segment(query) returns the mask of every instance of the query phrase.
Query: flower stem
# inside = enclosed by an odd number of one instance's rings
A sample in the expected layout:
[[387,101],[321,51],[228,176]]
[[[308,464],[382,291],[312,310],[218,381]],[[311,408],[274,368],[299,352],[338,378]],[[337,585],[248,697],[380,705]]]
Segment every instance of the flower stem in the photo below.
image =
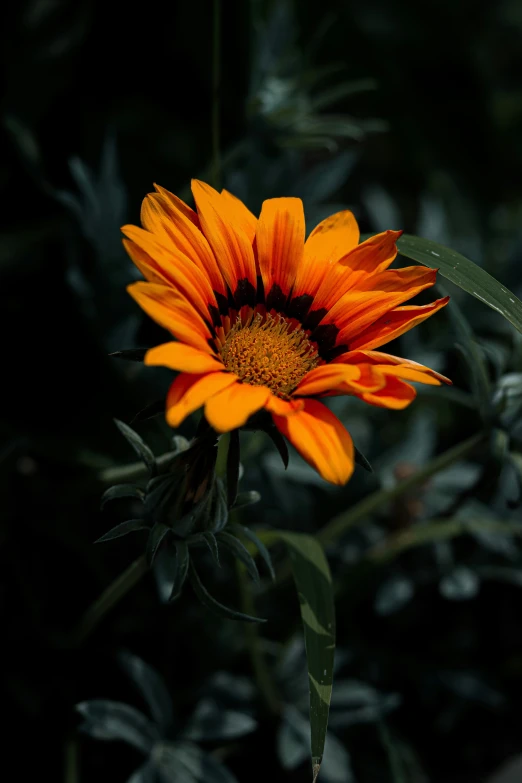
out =
[[141,555],[116,579],[108,587],[88,609],[78,625],[75,635],[75,641],[79,644],[84,642],[104,617],[127,593],[132,587],[136,585],[148,570],[145,555]]
[[[271,714],[278,715],[281,710],[280,701],[273,683],[272,677],[262,650],[262,642],[257,624],[253,623],[244,623],[247,646],[256,682],[262,699]],[[237,572],[242,610],[246,614],[255,615],[255,603],[250,584],[247,580],[244,566],[237,562]]]
[[220,0],[214,0],[213,5],[213,51],[212,80],[212,143],[213,165],[213,185],[218,191],[220,188],[220,181],[221,177],[220,168],[220,92],[221,70],[220,43],[221,45],[221,5]]
[[485,432],[480,432],[451,448],[435,458],[422,468],[403,481],[388,489],[379,490],[366,497],[349,510],[334,517],[323,529],[318,532],[317,537],[321,544],[326,545],[337,540],[362,521],[371,513],[384,504],[397,498],[425,482],[431,477],[474,450],[486,437]]

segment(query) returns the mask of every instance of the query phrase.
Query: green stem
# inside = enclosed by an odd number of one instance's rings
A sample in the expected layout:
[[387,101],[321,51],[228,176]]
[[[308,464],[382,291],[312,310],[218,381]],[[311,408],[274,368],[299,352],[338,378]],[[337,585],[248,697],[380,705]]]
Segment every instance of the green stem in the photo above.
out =
[[[101,483],[109,485],[124,483],[131,483],[137,480],[143,479],[148,476],[148,471],[142,460],[125,465],[107,468],[101,471],[98,476]],[[177,452],[171,451],[160,455],[156,460],[159,470],[164,467],[176,456]]]
[[74,640],[79,644],[84,642],[104,617],[127,593],[134,586],[138,583],[148,570],[145,555],[141,555],[116,579],[109,586],[89,608],[84,615],[77,628]]
[[358,503],[351,509],[336,516],[317,534],[317,539],[324,546],[337,540],[361,522],[370,514],[384,504],[397,498],[425,482],[432,476],[444,469],[474,450],[486,437],[486,433],[480,432],[433,459],[429,463],[406,479],[390,489],[386,489],[373,493]]
[[[254,675],[261,696],[269,712],[274,715],[279,715],[281,710],[280,700],[273,683],[272,677],[262,650],[262,642],[260,637],[258,625],[254,623],[244,623],[245,637]],[[242,611],[246,614],[254,616],[256,611],[254,599],[250,584],[247,580],[244,566],[237,562],[237,571],[241,601]]]
[[221,5],[220,0],[214,0],[213,5],[213,46],[212,87],[212,143],[213,165],[213,184],[216,189],[220,190],[220,96],[221,66],[220,50],[221,38]]
[[78,742],[76,738],[72,738],[66,741],[64,756],[64,779],[65,783],[79,783],[80,779],[79,770],[79,753]]
[[503,535],[522,536],[522,529],[519,524],[486,519],[479,520],[451,519],[434,519],[423,525],[418,525],[411,529],[399,532],[373,547],[366,554],[366,559],[376,563],[383,563],[393,559],[406,550],[419,546],[451,539],[463,535],[469,535],[476,531],[480,532]]

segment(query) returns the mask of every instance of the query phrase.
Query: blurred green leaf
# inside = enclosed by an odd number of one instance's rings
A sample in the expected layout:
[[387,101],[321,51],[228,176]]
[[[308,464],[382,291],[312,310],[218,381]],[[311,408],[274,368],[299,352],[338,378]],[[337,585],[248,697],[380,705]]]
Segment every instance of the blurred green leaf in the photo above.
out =
[[165,682],[155,669],[137,656],[126,650],[118,654],[119,661],[126,673],[137,687],[145,699],[155,722],[163,731],[167,731],[173,722],[173,705]]
[[474,571],[464,566],[457,566],[454,570],[445,576],[440,582],[439,589],[443,597],[452,600],[468,600],[476,596],[480,587],[480,578]]
[[400,254],[428,267],[439,269],[440,274],[499,313],[511,323],[518,331],[522,333],[522,302],[510,291],[484,270],[457,252],[430,240],[410,235],[403,235],[398,241],[397,246]]
[[156,522],[153,526],[148,538],[146,555],[149,567],[151,567],[163,541],[168,535],[172,533],[172,529],[167,525],[161,522]]
[[213,698],[206,698],[199,702],[183,731],[183,737],[195,742],[206,741],[214,741],[219,742],[238,738],[254,731],[257,726],[257,722],[250,714],[230,709],[223,709]]
[[108,740],[121,740],[135,747],[145,753],[149,753],[154,743],[159,737],[158,731],[152,722],[137,709],[124,703],[107,700],[93,700],[80,703],[75,708],[85,719],[79,729],[97,739]]
[[285,769],[294,769],[305,761],[309,754],[310,742],[310,722],[292,705],[286,705],[283,712],[282,717],[277,736],[277,751],[280,762]]
[[145,356],[149,349],[147,348],[137,348],[135,349],[128,349],[116,351],[108,354],[109,358],[116,358],[125,360],[130,361],[142,363],[144,360]]
[[317,778],[323,757],[332,689],[334,669],[335,635],[335,612],[333,586],[330,570],[322,547],[313,537],[300,533],[291,533],[278,531],[277,535],[287,546],[295,583],[299,598],[305,639],[310,692],[311,751],[314,780]]
[[143,460],[151,475],[154,475],[156,468],[156,463],[154,455],[151,449],[135,431],[128,425],[118,419],[114,419],[116,425],[120,431],[133,448],[139,457]]
[[352,768],[350,755],[340,740],[330,731],[326,738],[324,758],[321,768],[321,780],[325,783],[355,783],[355,780]]
[[415,586],[411,579],[405,576],[397,574],[391,577],[380,586],[375,597],[375,611],[382,616],[387,616],[402,609],[413,597],[415,590]]
[[162,742],[155,750],[156,764],[161,776],[162,783],[237,783],[236,779],[229,770],[210,754],[206,752],[191,742]]
[[103,493],[100,504],[102,510],[108,501],[121,498],[131,498],[143,500],[145,493],[141,488],[131,484],[122,484],[118,485],[115,485],[109,488]]

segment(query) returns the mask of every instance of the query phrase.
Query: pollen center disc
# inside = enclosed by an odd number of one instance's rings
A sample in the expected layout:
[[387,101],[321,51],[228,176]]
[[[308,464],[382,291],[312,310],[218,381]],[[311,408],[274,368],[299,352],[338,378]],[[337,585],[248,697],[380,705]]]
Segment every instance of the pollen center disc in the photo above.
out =
[[305,375],[319,363],[319,357],[316,350],[302,329],[295,328],[281,316],[263,316],[259,314],[244,325],[239,318],[228,334],[221,353],[225,366],[245,383],[267,386],[273,393],[282,398],[288,398]]

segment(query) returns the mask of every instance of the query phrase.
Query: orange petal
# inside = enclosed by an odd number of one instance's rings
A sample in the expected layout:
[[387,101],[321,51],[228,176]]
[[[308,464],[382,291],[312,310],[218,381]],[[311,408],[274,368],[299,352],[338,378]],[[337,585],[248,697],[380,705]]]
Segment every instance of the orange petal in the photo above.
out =
[[299,411],[304,409],[304,400],[300,399],[296,399],[284,400],[274,395],[272,395],[268,400],[265,406],[266,409],[273,414],[280,416],[289,416],[293,415]]
[[298,269],[291,299],[307,295],[315,296],[323,280],[328,273],[330,266],[338,261],[358,245],[360,235],[358,225],[352,212],[345,210],[332,215],[321,222],[311,233],[305,243],[303,260]]
[[384,314],[372,324],[357,334],[350,344],[350,348],[370,349],[377,348],[398,337],[428,318],[446,305],[449,301],[449,297],[444,297],[428,305],[396,307]]
[[344,427],[334,414],[320,402],[306,398],[302,410],[288,416],[273,415],[274,422],[279,430],[292,444],[305,460],[311,464],[325,480],[338,485],[344,485],[352,475],[354,467],[354,451],[352,439]]
[[303,257],[304,248],[305,226],[304,214],[302,201],[297,198],[275,198],[263,201],[256,234],[259,266],[263,280],[267,310],[283,308],[293,285]]
[[197,180],[192,180],[192,190],[197,207],[202,229],[217,259],[221,271],[236,300],[237,306],[248,305],[255,306],[256,300],[257,278],[252,243],[243,229],[244,221],[244,212],[238,221],[238,205],[231,206],[229,198],[223,196],[207,184]]
[[224,189],[221,192],[222,199],[229,209],[233,212],[235,221],[247,236],[250,243],[253,243],[257,226],[257,219],[241,200],[228,191]]
[[[336,362],[360,365],[366,363],[370,363],[386,374],[396,374],[393,368],[398,367],[420,374],[427,375],[439,382],[451,384],[451,380],[439,373],[419,363],[406,359],[378,351],[357,349],[346,353],[336,359]],[[430,384],[431,380],[423,380],[419,381]]]
[[237,383],[230,386],[208,400],[205,406],[205,416],[210,425],[218,432],[228,432],[244,425],[252,414],[263,408],[271,394],[270,390],[264,386],[255,386],[247,384]]
[[[216,259],[208,242],[201,230],[186,213],[185,209],[178,208],[173,200],[166,201],[162,194],[157,193],[148,195],[143,201],[141,213],[141,219],[144,227],[160,240],[166,248],[171,248],[189,258],[209,279],[212,289],[218,293],[226,295],[226,287]],[[127,227],[123,227],[124,233],[128,234]]]
[[194,309],[170,287],[151,283],[137,282],[128,286],[127,290],[143,310],[161,326],[169,331],[181,342],[186,343],[206,353],[213,352],[208,342],[212,337],[209,328]]
[[366,372],[359,366],[332,362],[312,369],[303,379],[295,390],[294,395],[313,396],[340,389],[346,393],[364,390],[371,391],[384,387],[385,382],[383,376],[368,365],[364,365]]
[[177,196],[164,188],[154,183],[154,187],[157,192],[162,198],[164,207],[171,215],[180,212],[196,226],[200,229],[199,219],[197,213]]
[[176,251],[169,251],[149,233],[137,227],[129,226],[125,229],[132,240],[123,240],[124,245],[132,260],[148,281],[172,286],[194,306],[203,318],[208,319],[210,314],[218,312],[217,301],[207,276],[187,257]]
[[[398,305],[413,297],[433,284],[431,276],[426,276],[425,280],[403,291],[393,292],[368,291],[362,292],[353,291],[349,292],[329,311],[325,321],[334,323],[340,330],[337,340],[337,345],[348,344],[353,347],[362,332],[366,330],[379,319],[388,314]],[[364,295],[369,295],[365,302]]]
[[237,376],[231,373],[221,372],[213,372],[215,373],[195,374],[184,373],[177,376],[170,388],[167,396],[166,409],[166,419],[169,425],[177,428],[186,417],[206,403],[211,397],[237,381]]
[[144,363],[150,366],[162,366],[177,371],[197,374],[217,371],[225,369],[219,359],[208,354],[189,345],[178,342],[170,342],[165,344],[154,347],[147,352]]
[[356,396],[368,403],[378,407],[400,410],[407,407],[416,397],[416,392],[415,388],[396,377],[390,376],[386,376],[386,385],[379,391],[362,393]]

